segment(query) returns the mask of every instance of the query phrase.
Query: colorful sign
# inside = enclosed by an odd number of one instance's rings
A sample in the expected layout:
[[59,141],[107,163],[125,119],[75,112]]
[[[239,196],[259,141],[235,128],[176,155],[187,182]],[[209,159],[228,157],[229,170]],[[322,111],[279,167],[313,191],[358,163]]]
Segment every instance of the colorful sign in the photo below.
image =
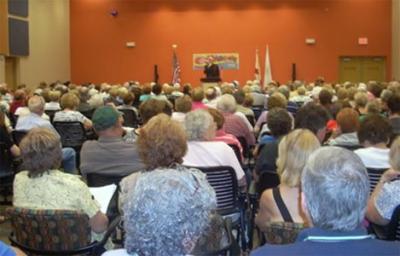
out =
[[199,54],[193,54],[193,69],[196,70],[203,70],[205,65],[207,64],[208,60],[209,57],[213,57],[214,63],[219,65],[220,69],[239,69],[239,54],[237,53],[201,53]]

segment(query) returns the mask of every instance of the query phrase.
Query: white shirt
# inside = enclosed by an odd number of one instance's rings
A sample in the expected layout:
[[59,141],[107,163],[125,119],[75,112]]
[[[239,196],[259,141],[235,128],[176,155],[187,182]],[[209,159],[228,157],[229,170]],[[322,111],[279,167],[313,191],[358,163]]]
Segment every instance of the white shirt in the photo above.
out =
[[49,110],[56,111],[61,110],[60,104],[57,102],[49,102],[47,103],[46,103],[44,108],[46,109],[44,110]]
[[126,250],[127,249],[117,249],[113,250],[107,251],[102,254],[102,256],[129,256],[138,255],[136,254],[128,254]]
[[183,125],[184,125],[184,121],[185,119],[186,113],[178,112],[173,112],[171,117],[172,119],[177,121]]
[[87,120],[89,119],[84,116],[84,115],[77,111],[58,111],[57,113],[56,111],[53,121],[56,122],[79,122],[83,123]]
[[361,159],[363,163],[366,168],[372,168],[381,169],[390,168],[389,159],[389,154],[390,148],[384,149],[373,147],[368,147],[366,148],[358,149],[354,151]]
[[186,154],[183,158],[183,165],[196,167],[197,166],[202,167],[225,166],[231,166],[235,171],[238,181],[244,176],[244,172],[232,148],[223,142],[217,141],[188,141],[188,150]]
[[[19,118],[25,116],[29,115],[31,113],[28,107],[20,107],[15,111],[15,115],[19,117]],[[45,113],[43,113],[41,117],[46,120],[50,120],[49,116]]]
[[49,121],[34,113],[27,114],[29,115],[19,117],[17,121],[16,128],[14,129],[19,130],[25,130],[27,131],[33,128],[39,127],[43,127],[55,130],[54,128]]

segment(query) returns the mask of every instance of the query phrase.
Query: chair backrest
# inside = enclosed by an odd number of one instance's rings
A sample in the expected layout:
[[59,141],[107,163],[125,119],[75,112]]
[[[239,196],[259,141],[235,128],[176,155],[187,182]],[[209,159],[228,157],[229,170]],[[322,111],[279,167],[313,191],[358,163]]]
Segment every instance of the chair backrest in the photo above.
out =
[[243,163],[242,159],[242,155],[240,151],[240,149],[237,145],[233,144],[228,144],[233,150],[239,162],[239,163],[243,164],[242,161]]
[[233,168],[229,166],[217,166],[213,167],[192,167],[200,170],[206,174],[208,182],[214,189],[216,193],[217,201],[217,208],[218,212],[222,215],[226,215],[238,212],[240,202],[239,201],[238,181],[237,180],[236,174]]
[[53,123],[53,120],[56,112],[60,111],[58,110],[45,110],[44,113],[45,111],[46,115],[48,115],[50,119],[50,122]]
[[243,156],[246,158],[250,157],[250,149],[245,138],[245,137],[240,136],[238,137],[237,138],[241,145],[243,150]]
[[392,215],[390,223],[388,225],[389,229],[388,230],[388,234],[387,239],[390,240],[395,240],[400,241],[400,205],[398,205],[395,209]]
[[19,145],[24,136],[28,133],[28,131],[20,130],[13,130],[12,133],[11,133],[15,144],[18,145]]
[[119,185],[120,181],[125,177],[121,176],[117,176],[105,175],[94,173],[87,173],[86,176],[87,183],[89,187],[99,187],[108,185],[112,184]]
[[378,183],[382,174],[388,169],[383,169],[367,168],[370,184],[370,192],[371,194]]
[[88,246],[91,241],[91,230],[89,224],[89,218],[85,213],[68,210],[42,210],[28,209],[16,207],[11,207],[6,209],[6,214],[10,217],[12,229],[16,239],[16,241],[25,246],[33,249],[47,251],[64,251],[77,249]]
[[252,109],[253,110],[255,117],[256,121],[257,121],[259,117],[264,110],[264,106],[252,106],[251,110]]
[[279,177],[277,173],[273,171],[264,171],[260,173],[259,180],[256,187],[259,195],[261,197],[263,191],[267,189],[277,187],[280,183]]
[[85,128],[81,122],[54,122],[53,125],[59,134],[61,138],[62,146],[65,147],[74,147],[74,148],[82,146],[82,144],[87,140]]
[[123,113],[124,121],[124,126],[135,128],[137,128],[139,124],[139,121],[137,116],[134,110],[130,109],[119,109],[117,110]]
[[95,110],[96,109],[90,109],[86,111],[80,111],[80,113],[84,115],[86,118],[91,119]]

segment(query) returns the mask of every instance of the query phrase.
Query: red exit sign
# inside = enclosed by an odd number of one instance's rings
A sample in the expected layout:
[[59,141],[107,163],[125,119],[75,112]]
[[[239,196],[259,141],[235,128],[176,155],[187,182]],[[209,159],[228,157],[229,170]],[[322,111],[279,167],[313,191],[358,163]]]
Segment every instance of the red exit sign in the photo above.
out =
[[359,37],[358,40],[358,44],[361,45],[368,45],[368,38],[366,37]]

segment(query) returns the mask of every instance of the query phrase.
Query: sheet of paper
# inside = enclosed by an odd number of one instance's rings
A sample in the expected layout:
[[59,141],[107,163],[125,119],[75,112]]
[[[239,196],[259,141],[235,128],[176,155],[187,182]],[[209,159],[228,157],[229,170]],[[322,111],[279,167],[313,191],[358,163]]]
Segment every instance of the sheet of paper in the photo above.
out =
[[89,189],[92,194],[94,197],[99,203],[101,208],[101,212],[106,213],[107,211],[107,209],[112,197],[115,192],[117,188],[118,187],[114,184],[109,185],[100,187],[90,187]]

